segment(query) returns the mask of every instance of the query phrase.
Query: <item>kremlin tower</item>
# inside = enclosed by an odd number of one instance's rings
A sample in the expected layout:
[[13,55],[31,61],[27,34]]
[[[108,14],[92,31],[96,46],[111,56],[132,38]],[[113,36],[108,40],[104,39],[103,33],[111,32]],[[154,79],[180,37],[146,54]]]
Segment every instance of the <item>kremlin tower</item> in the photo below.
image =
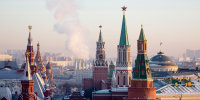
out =
[[30,56],[28,52],[26,52],[26,65],[24,70],[24,74],[23,78],[21,82],[22,86],[22,92],[18,99],[19,100],[36,100],[36,96],[33,90],[34,84],[34,80],[33,82],[31,74],[30,71],[31,73],[29,62],[29,56]]
[[128,86],[130,85],[130,81],[132,76],[132,64],[130,50],[130,45],[129,45],[127,29],[125,16],[125,12],[127,7],[123,6],[125,7],[122,7],[123,11],[123,18],[121,32],[120,41],[118,46],[116,47],[118,48],[117,51],[118,52],[117,55],[116,72],[116,80],[117,80],[116,82],[117,86]]
[[30,53],[29,54],[29,62],[31,70],[31,75],[32,75],[37,72],[37,68],[35,64],[34,63],[34,56],[35,54],[34,53],[32,41],[31,32],[32,26],[29,25],[28,27],[29,29],[29,34],[27,48],[26,52]]
[[133,77],[131,81],[131,87],[128,88],[128,98],[124,98],[124,100],[156,100],[156,89],[157,88],[153,87],[153,80],[151,74],[151,70],[149,66],[149,61],[147,55],[147,41],[145,37],[144,31],[142,26],[139,38],[137,42],[137,57],[135,61],[135,66],[133,70]]
[[99,28],[100,28],[99,38],[97,42],[96,41],[97,46],[96,51],[96,59],[94,63],[93,76],[93,86],[94,86],[96,90],[98,90],[102,89],[102,80],[105,80],[103,81],[107,80],[108,74],[108,65],[106,60],[105,59],[105,42],[103,41],[101,29],[102,27],[100,24]]
[[37,53],[35,57],[35,62],[38,68],[38,70],[41,74],[44,80],[45,78],[44,77],[45,75],[43,74],[47,74],[45,72],[46,70],[44,64],[43,66],[43,61],[42,57],[40,53],[40,44],[38,41],[37,48]]

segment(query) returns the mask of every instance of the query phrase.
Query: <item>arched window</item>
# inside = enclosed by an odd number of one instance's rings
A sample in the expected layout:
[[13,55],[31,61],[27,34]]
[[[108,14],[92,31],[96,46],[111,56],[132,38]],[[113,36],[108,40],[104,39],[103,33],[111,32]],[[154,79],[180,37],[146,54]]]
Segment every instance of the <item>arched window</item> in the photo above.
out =
[[143,50],[144,46],[143,48],[143,44],[141,44],[141,50]]
[[26,77],[28,77],[28,71],[26,71]]
[[126,85],[126,77],[124,75],[123,80],[123,85]]
[[120,50],[118,53],[119,58],[118,59],[119,64],[120,62],[120,56],[121,58],[120,54]]
[[118,77],[118,86],[119,84],[119,75]]
[[126,61],[126,50],[124,48],[123,53],[123,62],[125,65]]

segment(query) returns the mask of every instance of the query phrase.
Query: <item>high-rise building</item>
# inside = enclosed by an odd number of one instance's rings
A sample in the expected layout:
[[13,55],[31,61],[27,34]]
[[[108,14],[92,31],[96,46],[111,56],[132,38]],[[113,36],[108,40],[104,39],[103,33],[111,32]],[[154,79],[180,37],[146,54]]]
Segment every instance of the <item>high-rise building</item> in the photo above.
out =
[[121,87],[122,86],[126,86],[130,85],[130,81],[132,76],[132,64],[130,48],[131,46],[129,45],[127,29],[125,14],[126,8],[128,8],[124,6],[123,8],[122,6],[123,14],[123,19],[122,23],[121,34],[119,44],[117,47],[117,52],[118,52],[117,56],[116,71],[116,75],[117,85]]

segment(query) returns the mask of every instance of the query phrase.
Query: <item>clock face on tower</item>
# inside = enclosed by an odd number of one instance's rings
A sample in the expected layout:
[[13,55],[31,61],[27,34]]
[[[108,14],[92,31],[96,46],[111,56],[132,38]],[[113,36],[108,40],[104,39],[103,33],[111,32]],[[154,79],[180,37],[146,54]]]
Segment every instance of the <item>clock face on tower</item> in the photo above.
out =
[[103,57],[102,53],[101,55],[100,53],[99,58],[102,59]]

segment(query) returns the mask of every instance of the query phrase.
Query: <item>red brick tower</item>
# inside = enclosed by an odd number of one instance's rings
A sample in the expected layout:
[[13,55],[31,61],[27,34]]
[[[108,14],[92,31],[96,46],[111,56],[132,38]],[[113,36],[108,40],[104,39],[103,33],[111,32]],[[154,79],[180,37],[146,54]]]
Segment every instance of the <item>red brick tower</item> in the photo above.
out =
[[107,81],[108,79],[107,85],[108,89],[111,89],[112,82],[113,76],[115,73],[115,66],[112,60],[109,65],[108,77]]
[[142,26],[140,34],[139,39],[137,42],[137,50],[138,52],[137,57],[135,61],[135,67],[133,73],[134,74],[133,77],[131,81],[131,86],[132,87],[128,88],[128,98],[124,98],[124,100],[156,100],[156,89],[157,88],[153,87],[153,80],[151,75],[151,71],[149,65],[149,61],[147,55],[147,41],[144,34],[143,29],[143,27]]
[[42,77],[46,76],[43,74],[46,74],[45,70],[46,71],[44,64],[43,66],[43,61],[40,51],[40,44],[38,41],[37,48],[37,53],[35,57],[35,62],[37,66],[39,72],[41,73]]
[[36,96],[33,90],[34,82],[32,79],[30,67],[29,62],[29,54],[27,51],[26,55],[27,59],[26,60],[26,64],[24,72],[23,80],[21,82],[22,88],[22,92],[20,96],[19,95],[19,100],[36,100]]
[[29,62],[31,70],[31,75],[32,75],[37,72],[37,68],[34,63],[34,52],[32,42],[31,32],[32,26],[29,25],[28,27],[29,29],[29,34],[28,41],[27,48],[26,52],[28,52],[30,56],[29,57]]
[[130,47],[128,39],[127,27],[126,25],[125,12],[127,7],[123,6],[125,7],[122,7],[123,11],[124,15],[123,13],[123,18],[121,32],[120,41],[118,47],[118,57],[116,65],[116,73],[117,85],[121,87],[122,86],[128,86],[130,85],[130,81],[132,76],[132,64],[130,51]]
[[101,30],[102,26],[100,24],[99,28],[100,28],[99,40],[95,43],[97,44],[96,53],[96,59],[94,63],[93,78],[93,84],[95,89],[98,90],[103,89],[101,88],[102,84],[102,80],[105,80],[103,81],[107,80],[108,72],[108,65],[106,60],[105,59],[105,46],[104,48],[105,42],[103,42],[103,40]]

